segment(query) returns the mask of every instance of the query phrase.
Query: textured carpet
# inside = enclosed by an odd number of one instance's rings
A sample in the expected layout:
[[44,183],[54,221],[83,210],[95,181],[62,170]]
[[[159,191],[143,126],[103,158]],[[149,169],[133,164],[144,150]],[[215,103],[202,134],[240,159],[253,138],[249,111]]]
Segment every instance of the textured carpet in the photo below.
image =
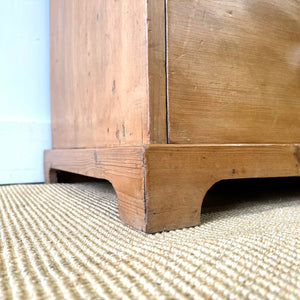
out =
[[211,208],[202,214],[202,225],[198,227],[152,235],[144,234],[131,229],[120,222],[118,217],[116,197],[110,186],[104,183],[94,184],[79,184],[0,186],[0,299],[50,299],[199,299],[300,299],[300,204],[298,198],[253,201],[249,203],[239,203],[226,208],[218,209],[214,212]]

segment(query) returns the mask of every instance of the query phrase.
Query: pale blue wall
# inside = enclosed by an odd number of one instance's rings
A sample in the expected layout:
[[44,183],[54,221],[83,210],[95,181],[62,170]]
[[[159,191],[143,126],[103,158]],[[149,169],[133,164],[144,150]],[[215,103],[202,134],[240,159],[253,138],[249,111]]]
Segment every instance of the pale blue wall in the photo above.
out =
[[15,183],[41,182],[44,180],[43,173],[43,150],[51,147],[50,124],[49,75],[49,5],[48,0],[0,0],[0,184]]

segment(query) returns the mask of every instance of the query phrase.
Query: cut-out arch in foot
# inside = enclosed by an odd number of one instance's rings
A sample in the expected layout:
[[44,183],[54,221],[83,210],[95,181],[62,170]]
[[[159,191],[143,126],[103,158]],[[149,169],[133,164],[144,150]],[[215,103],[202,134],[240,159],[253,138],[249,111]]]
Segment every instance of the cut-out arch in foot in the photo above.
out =
[[46,183],[55,181],[53,170],[60,170],[92,177],[105,179],[111,182],[118,197],[120,217],[123,221],[137,229],[151,233],[199,225],[202,202],[207,192],[216,182],[226,179],[300,176],[299,159],[299,145],[294,144],[278,145],[170,145],[155,145],[131,147],[105,148],[91,149],[51,150],[45,151],[45,173]]

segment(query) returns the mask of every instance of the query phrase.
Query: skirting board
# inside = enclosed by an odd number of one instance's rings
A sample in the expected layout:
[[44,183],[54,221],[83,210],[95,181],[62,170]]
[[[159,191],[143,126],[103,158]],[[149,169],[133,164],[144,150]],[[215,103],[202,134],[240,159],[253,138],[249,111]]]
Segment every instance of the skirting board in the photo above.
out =
[[30,183],[44,182],[43,161],[43,150],[51,147],[51,130],[50,121],[30,121],[22,120],[18,121],[10,120],[0,120],[0,133],[1,145],[0,168],[0,184],[7,184]]
[[92,177],[105,179],[111,182],[118,197],[120,218],[134,228],[151,233],[199,225],[202,202],[207,192],[213,184],[224,179],[277,177],[300,176],[300,144],[262,144],[220,145],[157,145],[88,149],[69,149],[49,150],[45,151],[44,160],[45,178],[48,183],[55,182],[57,170],[65,171]]

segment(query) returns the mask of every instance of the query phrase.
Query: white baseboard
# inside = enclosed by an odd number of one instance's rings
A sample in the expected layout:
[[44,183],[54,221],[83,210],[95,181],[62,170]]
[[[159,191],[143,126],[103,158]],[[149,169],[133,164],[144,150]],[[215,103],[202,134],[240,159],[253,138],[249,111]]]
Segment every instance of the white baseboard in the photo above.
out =
[[0,184],[29,183],[44,182],[43,167],[43,150],[51,148],[51,135],[50,122],[10,121],[0,121]]

